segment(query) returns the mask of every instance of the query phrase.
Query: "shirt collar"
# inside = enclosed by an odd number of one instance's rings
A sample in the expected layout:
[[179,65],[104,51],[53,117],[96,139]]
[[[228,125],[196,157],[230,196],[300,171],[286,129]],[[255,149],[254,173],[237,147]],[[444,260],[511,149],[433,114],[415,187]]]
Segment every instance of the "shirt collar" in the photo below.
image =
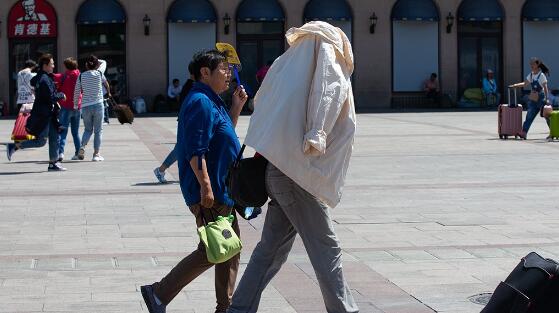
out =
[[225,107],[225,103],[220,96],[215,93],[209,86],[201,82],[195,82],[192,87],[192,91],[196,91],[200,92],[204,94],[217,105],[220,106]]

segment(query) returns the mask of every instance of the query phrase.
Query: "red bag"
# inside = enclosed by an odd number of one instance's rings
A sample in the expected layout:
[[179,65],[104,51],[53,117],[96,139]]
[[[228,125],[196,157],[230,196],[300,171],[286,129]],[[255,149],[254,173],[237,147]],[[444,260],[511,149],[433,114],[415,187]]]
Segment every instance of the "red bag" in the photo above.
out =
[[30,115],[29,113],[19,113],[17,118],[12,132],[11,139],[16,142],[35,139],[36,138],[32,135],[28,134],[26,130],[26,124],[28,119]]

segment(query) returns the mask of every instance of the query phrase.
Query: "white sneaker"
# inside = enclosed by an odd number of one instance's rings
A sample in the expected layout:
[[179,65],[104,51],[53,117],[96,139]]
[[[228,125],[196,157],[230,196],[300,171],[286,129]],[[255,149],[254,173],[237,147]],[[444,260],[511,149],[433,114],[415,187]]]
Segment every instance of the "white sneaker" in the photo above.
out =
[[104,158],[102,156],[98,155],[94,155],[92,161],[95,162],[99,162],[104,161]]

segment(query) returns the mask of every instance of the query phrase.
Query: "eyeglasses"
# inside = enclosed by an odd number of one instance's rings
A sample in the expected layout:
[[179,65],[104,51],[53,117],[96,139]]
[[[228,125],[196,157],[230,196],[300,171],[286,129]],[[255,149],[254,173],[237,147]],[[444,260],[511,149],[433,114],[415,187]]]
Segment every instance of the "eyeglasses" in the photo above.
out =
[[226,73],[228,73],[232,71],[233,70],[233,66],[232,65],[229,65],[225,66],[219,66],[218,68],[221,72]]

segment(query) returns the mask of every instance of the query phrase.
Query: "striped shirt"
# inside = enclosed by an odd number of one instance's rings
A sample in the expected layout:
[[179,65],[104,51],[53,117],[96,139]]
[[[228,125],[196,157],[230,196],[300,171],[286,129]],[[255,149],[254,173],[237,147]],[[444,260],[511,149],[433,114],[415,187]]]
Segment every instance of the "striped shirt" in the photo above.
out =
[[101,71],[97,70],[89,70],[81,74],[76,84],[74,91],[74,103],[78,103],[79,98],[81,93],[83,94],[82,103],[82,108],[85,107],[97,104],[103,104],[103,88],[102,86],[106,79],[104,75]]

